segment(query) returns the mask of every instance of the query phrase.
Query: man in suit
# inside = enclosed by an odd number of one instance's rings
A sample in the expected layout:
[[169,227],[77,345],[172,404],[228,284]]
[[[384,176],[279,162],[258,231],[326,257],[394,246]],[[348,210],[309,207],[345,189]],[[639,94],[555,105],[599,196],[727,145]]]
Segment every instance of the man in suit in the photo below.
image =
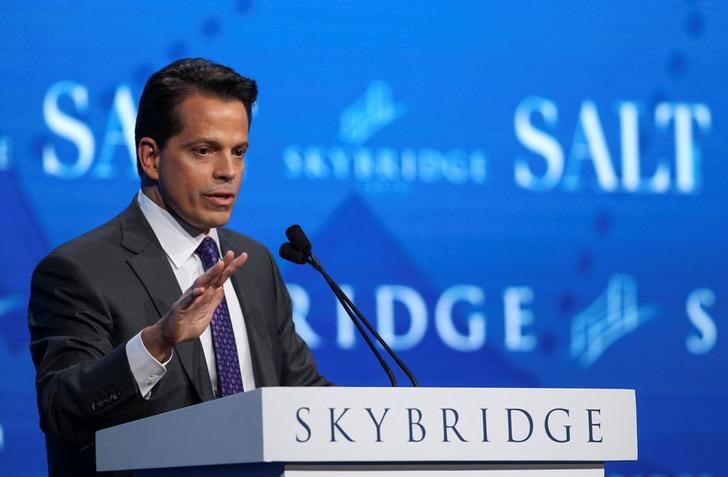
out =
[[259,242],[221,227],[228,222],[239,191],[244,170],[252,106],[257,96],[256,83],[223,66],[199,59],[175,61],[150,77],[140,99],[136,128],[137,159],[142,188],[127,209],[107,223],[51,252],[36,268],[31,285],[29,320],[41,428],[45,433],[50,475],[95,475],[94,432],[99,429],[257,387],[319,385],[330,384],[318,373],[309,349],[294,330],[290,299],[271,255]]

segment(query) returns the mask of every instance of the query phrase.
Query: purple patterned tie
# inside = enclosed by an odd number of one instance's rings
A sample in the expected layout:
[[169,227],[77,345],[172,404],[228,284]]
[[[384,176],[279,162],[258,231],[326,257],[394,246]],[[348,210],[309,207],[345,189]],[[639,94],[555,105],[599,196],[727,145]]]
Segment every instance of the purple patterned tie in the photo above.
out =
[[[221,396],[226,396],[244,391],[243,387],[237,350],[229,311],[225,297],[215,310],[210,324],[215,358],[218,384]],[[204,269],[207,270],[219,261],[220,257],[216,243],[211,237],[205,237],[195,252],[200,256]]]

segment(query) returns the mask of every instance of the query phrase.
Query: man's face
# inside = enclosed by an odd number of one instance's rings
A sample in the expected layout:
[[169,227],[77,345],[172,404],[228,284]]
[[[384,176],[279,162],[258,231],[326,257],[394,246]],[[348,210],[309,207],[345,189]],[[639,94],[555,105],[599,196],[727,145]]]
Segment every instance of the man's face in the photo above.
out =
[[235,100],[225,100],[205,95],[194,95],[185,99],[178,108],[183,127],[180,133],[170,138],[159,154],[159,167],[158,190],[164,203],[160,204],[199,232],[206,232],[211,228],[221,226],[228,222],[240,188],[245,166],[244,156],[248,146],[248,134],[249,122],[243,103]]

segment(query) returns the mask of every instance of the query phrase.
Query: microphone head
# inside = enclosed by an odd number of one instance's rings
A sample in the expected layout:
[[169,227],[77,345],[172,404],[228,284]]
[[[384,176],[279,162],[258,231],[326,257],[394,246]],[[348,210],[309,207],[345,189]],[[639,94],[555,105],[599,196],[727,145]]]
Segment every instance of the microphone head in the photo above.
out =
[[306,264],[306,258],[305,254],[297,250],[289,242],[285,242],[279,249],[279,253],[280,257],[288,261],[298,264]]
[[286,231],[286,235],[290,242],[293,248],[299,252],[305,254],[309,254],[311,250],[312,246],[309,240],[304,232],[300,226],[296,224],[288,227]]

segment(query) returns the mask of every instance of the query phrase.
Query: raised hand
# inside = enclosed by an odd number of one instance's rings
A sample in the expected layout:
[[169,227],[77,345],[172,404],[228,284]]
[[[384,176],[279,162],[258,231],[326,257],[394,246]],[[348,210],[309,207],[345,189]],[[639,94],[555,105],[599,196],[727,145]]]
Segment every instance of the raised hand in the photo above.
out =
[[169,359],[173,346],[178,343],[198,338],[207,327],[212,318],[214,311],[224,297],[223,285],[230,276],[243,266],[249,256],[244,252],[236,257],[232,251],[227,251],[220,261],[195,280],[192,286],[182,294],[165,315],[156,324],[146,327],[142,332],[142,340],[146,348],[158,361],[163,362]]

